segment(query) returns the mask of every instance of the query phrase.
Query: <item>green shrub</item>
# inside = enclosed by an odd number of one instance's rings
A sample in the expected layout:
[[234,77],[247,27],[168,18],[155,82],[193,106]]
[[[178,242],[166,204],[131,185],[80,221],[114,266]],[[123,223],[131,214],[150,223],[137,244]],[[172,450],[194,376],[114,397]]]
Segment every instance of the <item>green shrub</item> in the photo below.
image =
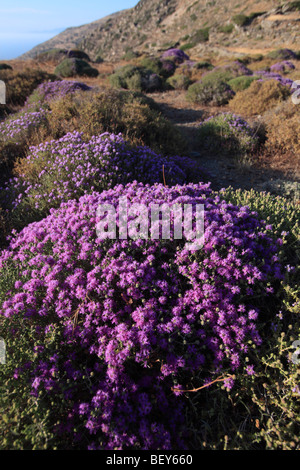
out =
[[181,44],[180,49],[184,51],[187,50],[191,49],[191,48],[195,47],[196,44],[194,43],[186,43],[182,45]]
[[46,51],[44,51],[40,53],[36,56],[36,60],[40,62],[45,62],[49,61],[54,62],[58,62],[62,60],[66,57],[66,53],[67,51],[65,49],[53,48]]
[[149,70],[154,73],[158,75],[163,75],[163,65],[160,59],[153,57],[146,57],[142,59],[141,59],[139,63],[139,65],[145,69]]
[[252,55],[248,55],[238,58],[238,61],[244,64],[244,65],[248,65],[254,62],[262,61],[264,57],[263,54],[254,54]]
[[246,116],[252,116],[261,114],[275,106],[286,99],[290,96],[290,90],[279,82],[275,80],[258,81],[254,80],[248,88],[237,93],[229,103],[229,108],[234,112]]
[[78,76],[82,76],[97,77],[99,74],[98,70],[90,66],[90,64],[84,60],[75,58],[66,58],[56,67],[54,73],[60,77],[65,78]]
[[10,65],[5,63],[1,63],[0,66],[0,70],[13,70],[13,67]]
[[231,24],[224,25],[219,27],[218,30],[220,32],[226,33],[229,34],[234,30],[234,24],[230,23]]
[[127,60],[132,60],[138,57],[138,53],[131,50],[127,50],[129,51],[126,51],[122,58],[122,59]]
[[116,70],[109,78],[110,83],[113,87],[126,89],[133,90],[150,92],[152,91],[161,90],[163,86],[163,81],[159,75],[144,67],[140,66],[126,65]]
[[201,81],[191,84],[188,89],[186,96],[187,100],[196,103],[207,105],[213,105],[220,106],[226,104],[232,98],[234,93],[230,86],[226,82],[219,79],[213,80],[205,77],[209,76],[207,74]]
[[99,64],[104,62],[104,60],[101,55],[98,54],[95,59],[95,63],[99,63]]
[[211,63],[210,61],[198,61],[194,66],[194,68],[199,70],[202,69],[212,70],[214,67]]
[[277,49],[272,51],[267,54],[267,58],[274,60],[288,60],[297,58],[297,56],[295,52],[289,49]]
[[254,76],[250,76],[244,75],[246,76],[241,76],[231,79],[228,83],[235,93],[242,91],[248,88],[254,80],[256,80],[260,77]]
[[204,28],[203,28],[196,31],[191,37],[192,42],[196,43],[196,44],[204,42],[207,42],[209,39],[209,34],[210,28],[208,27]]
[[[265,192],[237,190],[229,188],[216,193],[223,199],[235,205],[247,206],[271,225],[274,239],[282,238],[282,247],[279,258],[286,267],[285,275],[272,300],[278,299],[277,306],[272,302],[273,311],[271,315],[267,305],[262,306],[262,311],[260,332],[263,342],[259,352],[250,346],[248,359],[254,366],[254,375],[236,375],[236,385],[228,394],[222,385],[215,389],[206,389],[190,394],[190,425],[193,431],[191,434],[201,449],[220,450],[300,450],[299,430],[300,395],[299,380],[299,366],[290,359],[295,351],[294,341],[299,339],[299,309],[300,303],[299,280],[299,268],[300,254],[299,247],[300,229],[299,225],[300,215],[300,207],[281,197],[277,197]],[[196,426],[200,416],[204,426]]]
[[168,78],[166,82],[174,89],[186,90],[190,85],[191,83],[190,79],[185,75],[181,74],[176,74]]
[[233,23],[240,27],[245,26],[248,22],[248,17],[246,15],[242,14],[238,14],[232,17],[232,19]]
[[238,116],[231,113],[222,113],[216,116],[208,118],[200,124],[197,130],[197,137],[200,150],[207,155],[214,155],[219,154],[242,158],[243,156],[252,152],[258,147],[259,140],[254,131],[247,122]]
[[76,49],[70,49],[68,50],[66,49],[53,48],[38,54],[36,57],[36,60],[43,62],[49,61],[58,63],[64,59],[69,58],[74,58],[81,59],[86,61],[90,61],[89,55],[80,50]]
[[220,66],[215,67],[211,70],[207,72],[202,76],[201,80],[203,83],[216,82],[222,82],[227,83],[234,78],[241,76],[248,75],[252,75],[252,71],[239,61],[234,62],[230,63]]

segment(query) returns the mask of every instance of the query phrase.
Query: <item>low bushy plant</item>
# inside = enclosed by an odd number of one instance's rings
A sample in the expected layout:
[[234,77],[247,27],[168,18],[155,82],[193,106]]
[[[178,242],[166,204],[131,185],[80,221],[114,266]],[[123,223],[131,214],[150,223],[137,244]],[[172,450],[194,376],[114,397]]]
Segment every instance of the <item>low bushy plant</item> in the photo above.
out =
[[285,48],[286,49],[279,49],[269,52],[267,55],[268,58],[278,60],[286,60],[297,59],[296,53],[293,51],[289,49]]
[[12,114],[0,123],[0,169],[1,181],[3,181],[10,176],[17,159],[25,156],[30,145],[38,144],[48,134],[48,123],[47,118],[49,114],[48,110],[41,108],[36,110],[27,110]]
[[270,152],[283,154],[295,158],[299,162],[300,148],[299,136],[300,128],[300,112],[299,105],[294,104],[289,100],[282,103],[264,114],[263,119],[265,124],[267,136],[266,147]]
[[186,75],[182,74],[174,74],[174,75],[168,78],[166,82],[169,85],[174,89],[185,90],[190,86],[191,82],[191,80]]
[[201,123],[197,130],[197,137],[201,151],[205,154],[214,154],[230,155],[233,157],[241,157],[252,152],[258,147],[259,139],[254,129],[242,118],[231,113],[222,113],[214,117],[210,117]]
[[[134,182],[126,186],[120,185],[111,190],[84,196],[78,201],[68,201],[40,222],[28,226],[11,240],[9,249],[2,252],[0,258],[0,314],[1,334],[7,345],[7,363],[0,370],[2,387],[0,397],[2,413],[1,431],[4,436],[1,445],[3,449],[14,448],[130,450],[137,449],[185,450],[193,448],[195,433],[198,449],[203,441],[201,420],[207,418],[208,409],[203,404],[201,388],[217,379],[234,398],[241,381],[250,384],[255,380],[260,384],[263,368],[255,362],[270,335],[270,327],[281,301],[274,295],[283,279],[282,264],[278,257],[281,243],[273,239],[273,231],[248,208],[224,202],[219,195],[212,195],[208,186],[203,184],[169,187],[163,185],[145,186]],[[100,204],[110,204],[118,210],[119,199],[126,196],[130,205],[136,203],[155,204],[203,204],[205,208],[205,240],[202,250],[185,249],[187,238],[176,240],[172,231],[170,240],[144,239],[100,239],[95,229],[101,220],[98,210]],[[194,388],[198,404],[188,395]],[[192,407],[197,416],[189,420]]]
[[295,69],[295,66],[291,61],[285,60],[284,61],[278,62],[270,66],[270,71],[273,72],[287,73],[290,71]]
[[71,131],[78,131],[83,133],[86,139],[105,132],[122,133],[126,139],[135,144],[142,144],[150,147],[157,152],[167,155],[184,154],[186,147],[186,142],[175,126],[162,115],[159,108],[153,100],[138,92],[111,89],[104,91],[96,92],[79,92],[50,102],[51,112],[48,117],[49,135],[56,139]]
[[40,106],[45,104],[54,99],[58,99],[60,98],[76,92],[80,90],[85,91],[91,90],[91,87],[82,82],[66,80],[59,80],[51,82],[45,82],[39,85],[35,91],[30,95],[26,101],[25,105],[35,105]]
[[162,54],[162,59],[169,59],[173,60],[176,64],[180,64],[184,62],[185,60],[189,60],[189,56],[183,51],[180,49],[176,48],[172,48],[167,50]]
[[36,60],[37,60],[41,62],[46,62],[48,61],[58,63],[65,59],[66,58],[74,58],[81,59],[86,61],[90,61],[89,55],[80,50],[76,49],[65,49],[53,48],[46,51],[44,51],[40,53],[36,56]]
[[19,107],[24,105],[28,97],[37,87],[40,84],[47,81],[53,81],[57,80],[57,76],[53,74],[50,74],[44,71],[31,69],[29,68],[21,72],[18,72],[10,70],[4,70],[0,71],[0,80],[4,81],[6,85],[6,102],[8,106]]
[[80,76],[97,77],[99,74],[98,70],[94,68],[86,61],[81,59],[75,58],[66,58],[56,67],[54,73],[58,76],[63,78],[67,78],[71,77]]
[[210,63],[212,62],[204,60],[195,63],[194,67],[199,70],[204,69],[211,70],[215,67]]
[[254,80],[258,80],[259,76],[252,75],[252,76],[247,75],[243,76],[243,75],[232,79],[228,81],[229,86],[232,88],[235,93],[242,91],[248,88]]
[[192,84],[188,88],[186,96],[187,100],[192,102],[207,105],[211,105],[220,106],[228,103],[228,102],[234,95],[232,88],[225,82],[221,80],[216,80],[204,79],[205,77],[199,81]]
[[0,70],[13,70],[13,67],[11,65],[4,63],[0,63]]
[[290,93],[289,89],[276,80],[268,80],[262,81],[254,80],[248,88],[236,94],[232,100],[230,100],[229,105],[230,109],[234,112],[244,116],[252,116],[261,114],[275,106],[289,97]]
[[247,25],[248,21],[248,17],[246,15],[242,14],[238,14],[232,17],[233,24],[234,23],[236,25],[241,27]]
[[229,24],[223,25],[218,28],[218,31],[221,32],[228,34],[230,34],[234,29],[234,24],[230,23]]
[[109,78],[110,83],[113,87],[126,89],[131,90],[135,90],[149,92],[160,90],[162,90],[163,82],[159,75],[144,67],[140,66],[126,65],[116,70]]
[[170,185],[178,183],[182,184],[192,177],[193,168],[198,169],[193,162],[185,158],[173,157],[165,157],[158,155],[148,147],[141,146],[135,147],[131,146],[119,135],[105,133],[101,135],[92,137],[88,141],[84,141],[78,132],[65,134],[61,139],[46,142],[35,147],[30,147],[27,157],[19,161],[15,168],[15,176],[8,181],[3,189],[3,204],[10,210],[16,227],[24,226],[24,220],[28,223],[30,216],[35,220],[49,213],[50,208],[59,206],[62,202],[77,198],[84,194],[111,188],[118,184],[124,184],[135,180],[147,183],[163,182],[163,174]]
[[191,37],[192,42],[196,44],[206,42],[209,40],[209,34],[210,28],[208,27],[204,27],[206,28],[198,29]]

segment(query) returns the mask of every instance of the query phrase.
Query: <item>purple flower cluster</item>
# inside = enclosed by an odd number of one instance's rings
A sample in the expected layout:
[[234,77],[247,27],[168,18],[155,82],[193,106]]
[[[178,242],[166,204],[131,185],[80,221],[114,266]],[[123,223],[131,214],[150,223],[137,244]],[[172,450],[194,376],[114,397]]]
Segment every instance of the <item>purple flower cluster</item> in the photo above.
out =
[[25,132],[28,132],[28,130],[33,129],[37,127],[46,121],[47,116],[50,111],[41,108],[37,111],[27,112],[22,112],[12,116],[1,123],[0,124],[0,140],[10,140],[18,138]]
[[295,65],[291,62],[287,60],[273,64],[270,68],[270,71],[273,72],[279,72],[284,73],[295,69]]
[[[33,363],[28,365],[33,395],[51,396],[55,401],[68,400],[68,411],[54,431],[95,449],[187,449],[188,445],[183,432],[184,412],[184,395],[180,390],[203,383],[222,371],[232,372],[242,367],[248,373],[254,373],[252,366],[243,362],[250,348],[261,343],[257,325],[260,301],[271,292],[272,284],[282,277],[277,255],[278,246],[268,234],[268,227],[247,207],[237,207],[212,194],[209,185],[199,184],[178,185],[168,188],[161,184],[150,186],[134,182],[125,186],[119,185],[100,194],[95,193],[64,203],[43,220],[29,225],[11,240],[9,248],[0,254],[0,275],[15,266],[20,274],[14,285],[7,287],[6,299],[0,307],[0,315],[9,320],[18,317],[37,326],[36,333],[40,340],[39,353]],[[113,204],[117,212],[120,196],[127,196],[129,204],[142,203],[148,207],[152,204],[205,204],[205,242],[201,251],[186,251],[185,239],[175,240],[171,231],[171,240],[137,239],[99,239],[96,234],[97,210],[100,204]],[[49,357],[42,354],[58,328],[60,332],[59,349]],[[232,377],[225,385],[232,387]],[[79,421],[81,434],[75,429]]]
[[286,49],[280,49],[273,51],[267,55],[270,57],[283,60],[290,60],[297,59],[297,54],[293,51],[290,49],[284,48]]
[[54,99],[58,99],[81,90],[86,91],[91,90],[91,87],[90,87],[84,83],[78,81],[64,80],[56,80],[58,81],[46,82],[41,83],[33,93],[33,95],[28,98],[26,104],[30,104],[33,98],[39,99],[39,102],[48,102]]
[[261,76],[261,79],[257,80],[260,81],[271,80],[275,80],[282,84],[284,86],[291,87],[294,81],[286,77],[282,77],[279,73],[271,72],[270,70],[270,72],[262,70],[263,71],[255,71],[255,75]]
[[232,62],[228,64],[217,66],[215,67],[211,70],[206,71],[202,76],[215,74],[215,72],[227,72],[231,74],[232,78],[245,75],[250,76],[248,75],[253,75],[253,72],[241,62],[237,60]]
[[171,49],[169,49],[162,54],[162,58],[170,58],[175,61],[175,63],[179,64],[184,62],[185,60],[189,60],[189,56],[183,51],[181,49],[173,48]]
[[[30,198],[35,209],[43,211],[46,207],[58,207],[63,202],[96,190],[100,191],[114,186],[120,183],[125,184],[134,180],[152,184],[156,182],[163,182],[163,175],[167,184],[186,183],[190,178],[195,167],[194,162],[188,158],[172,157],[165,157],[158,155],[148,147],[141,146],[135,147],[129,145],[123,138],[121,134],[117,135],[106,133],[93,137],[85,143],[81,134],[77,132],[67,134],[58,140],[49,141],[29,148],[29,153],[24,162],[30,167],[40,168],[40,174],[32,180],[26,175],[10,178],[4,188],[4,195],[11,203],[13,208],[18,207],[24,199]],[[186,173],[190,170],[190,174]]]

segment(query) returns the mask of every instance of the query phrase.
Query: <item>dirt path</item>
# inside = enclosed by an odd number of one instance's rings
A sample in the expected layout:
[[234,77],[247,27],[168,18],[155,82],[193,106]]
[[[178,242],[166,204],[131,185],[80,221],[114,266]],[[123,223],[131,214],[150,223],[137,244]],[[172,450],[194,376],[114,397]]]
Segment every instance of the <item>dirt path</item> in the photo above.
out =
[[277,181],[297,181],[297,176],[292,168],[287,167],[276,168],[256,162],[252,162],[240,164],[231,158],[227,158],[223,156],[208,157],[201,155],[198,143],[196,139],[196,130],[200,122],[209,116],[218,114],[224,111],[228,111],[227,107],[205,107],[192,104],[186,101],[184,91],[170,91],[162,93],[153,93],[149,96],[157,102],[160,106],[162,114],[174,123],[188,140],[189,144],[189,148],[188,155],[200,162],[200,166],[209,174],[213,189],[218,189],[230,186],[236,189],[240,188],[247,189],[264,190],[272,186],[272,180],[275,188]]

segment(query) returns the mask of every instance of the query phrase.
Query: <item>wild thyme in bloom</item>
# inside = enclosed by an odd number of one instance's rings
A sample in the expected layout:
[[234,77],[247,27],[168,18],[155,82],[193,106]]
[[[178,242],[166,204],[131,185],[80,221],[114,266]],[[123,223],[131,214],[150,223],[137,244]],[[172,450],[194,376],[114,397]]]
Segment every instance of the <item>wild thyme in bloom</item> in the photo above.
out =
[[[3,250],[0,256],[0,279],[3,295],[0,300],[0,316],[4,334],[23,337],[24,328],[31,328],[30,345],[26,361],[17,364],[13,380],[30,383],[31,393],[42,406],[41,400],[48,400],[51,405],[53,431],[67,446],[94,449],[187,449],[189,438],[184,429],[184,394],[180,392],[190,384],[201,386],[221,372],[242,370],[247,374],[254,374],[255,370],[243,361],[249,350],[260,346],[261,340],[257,325],[262,302],[270,297],[270,290],[282,277],[277,244],[268,234],[267,224],[247,207],[233,206],[212,193],[208,184],[191,184],[166,187],[162,184],[149,185],[133,182],[125,186],[118,185],[100,193],[86,194],[78,200],[68,200],[42,220],[29,225],[13,237],[7,250]],[[201,250],[191,252],[184,249],[185,240],[141,240],[101,240],[96,237],[97,207],[108,202],[117,208],[120,196],[126,195],[131,204],[205,204],[205,244]],[[230,389],[235,383],[231,376],[224,385]],[[105,141],[110,150],[113,143]]]

